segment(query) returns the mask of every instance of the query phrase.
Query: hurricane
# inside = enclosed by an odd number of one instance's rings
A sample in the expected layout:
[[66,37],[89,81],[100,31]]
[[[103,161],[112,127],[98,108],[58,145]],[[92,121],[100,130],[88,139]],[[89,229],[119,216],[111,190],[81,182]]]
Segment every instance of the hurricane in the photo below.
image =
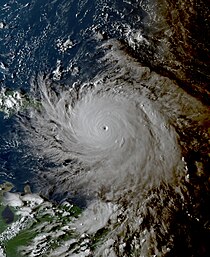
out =
[[[66,190],[70,188],[79,190],[86,190],[88,195],[95,194],[102,190],[107,193],[114,192],[114,197],[125,195],[129,191],[140,192],[159,185],[161,181],[169,182],[175,179],[177,171],[181,158],[180,150],[177,141],[177,135],[174,129],[163,115],[156,104],[146,97],[143,87],[137,88],[129,87],[125,81],[115,78],[121,74],[117,73],[113,77],[109,78],[102,74],[90,82],[80,86],[74,85],[67,89],[63,89],[58,93],[54,90],[55,86],[49,78],[45,78],[41,75],[33,82],[38,89],[40,96],[40,101],[42,106],[41,110],[37,110],[32,119],[32,125],[36,128],[35,131],[39,131],[39,137],[38,141],[42,146],[42,150],[45,156],[55,163],[60,164],[68,163],[65,168],[71,166],[68,171],[68,180],[65,176],[65,186]],[[63,175],[55,177],[55,180],[63,180]],[[120,65],[119,62],[116,67]]]
[[[66,85],[53,81],[48,75],[40,74],[32,79],[31,83],[32,93],[36,100],[35,107],[31,108],[29,118],[22,118],[21,122],[27,134],[27,139],[34,151],[56,166],[38,173],[40,191],[45,195],[66,193],[69,199],[81,198],[85,203],[85,210],[79,221],[73,222],[72,227],[82,233],[94,234],[106,227],[111,231],[106,238],[109,243],[112,238],[113,242],[96,250],[93,256],[125,256],[129,252],[126,247],[119,252],[119,240],[125,240],[118,236],[129,227],[132,239],[136,232],[140,234],[138,243],[134,243],[134,249],[136,244],[143,244],[142,249],[138,251],[148,256],[156,250],[147,249],[150,239],[146,240],[147,235],[141,224],[147,204],[151,205],[160,192],[160,203],[167,201],[166,208],[176,208],[174,203],[165,199],[169,197],[168,189],[171,195],[175,194],[174,200],[183,198],[181,182],[186,175],[185,165],[179,143],[179,138],[172,121],[176,119],[172,116],[177,115],[179,99],[174,100],[173,104],[176,109],[167,116],[167,108],[171,102],[166,100],[164,105],[159,102],[152,87],[155,81],[164,82],[165,78],[150,72],[147,67],[143,67],[125,52],[121,44],[115,40],[111,40],[101,45],[104,50],[104,56],[98,61],[106,63],[106,68],[89,81],[81,84]],[[181,89],[177,88],[171,94],[171,99]],[[119,224],[118,216],[122,218]],[[150,230],[148,237],[152,235]],[[166,89],[162,88],[161,93]],[[110,250],[110,255],[106,252]]]

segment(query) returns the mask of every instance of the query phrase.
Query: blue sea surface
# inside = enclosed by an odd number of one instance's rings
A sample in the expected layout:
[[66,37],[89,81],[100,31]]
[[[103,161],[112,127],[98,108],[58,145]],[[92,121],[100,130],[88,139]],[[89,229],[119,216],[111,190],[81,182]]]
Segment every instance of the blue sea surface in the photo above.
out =
[[[81,52],[81,49],[85,44],[89,54],[93,47],[90,42],[89,33],[85,31],[93,25],[93,19],[94,5],[88,2],[79,7],[80,2],[76,1],[42,1],[37,0],[32,2],[24,1],[1,1],[0,21],[4,25],[0,32],[0,61],[5,69],[0,69],[1,86],[15,90],[19,90],[30,91],[30,80],[32,76],[36,76],[39,72],[50,73],[55,69],[58,59],[61,64],[61,69],[65,69],[70,64],[73,70],[75,64],[72,61],[75,56],[79,54],[80,61],[77,61],[77,65],[84,65],[88,58],[85,59],[86,51]],[[2,112],[0,115],[0,182],[9,181],[13,183],[17,190],[22,190],[23,184],[29,181],[32,185],[35,172],[41,165],[38,157],[32,155],[27,147],[23,144],[19,130],[14,116],[6,119]],[[58,41],[63,42],[69,39],[74,46],[60,53],[57,45]],[[70,72],[66,72],[65,75],[70,80]],[[72,80],[78,80],[78,76],[74,76]]]

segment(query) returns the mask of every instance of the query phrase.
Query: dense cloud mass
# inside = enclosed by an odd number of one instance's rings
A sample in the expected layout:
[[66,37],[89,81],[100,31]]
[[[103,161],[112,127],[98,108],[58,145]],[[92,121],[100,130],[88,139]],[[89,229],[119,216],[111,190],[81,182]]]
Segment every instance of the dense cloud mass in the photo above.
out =
[[[68,172],[57,176],[56,172],[51,174],[57,181],[65,179],[64,187],[66,190],[79,188],[87,194],[99,194],[102,188],[104,193],[114,193],[113,197],[126,195],[129,190],[136,193],[148,190],[163,183],[175,180],[181,166],[181,152],[177,141],[178,137],[174,129],[169,123],[168,118],[161,113],[160,106],[145,95],[147,90],[140,82],[135,80],[139,88],[135,88],[124,80],[125,73],[135,71],[135,76],[141,76],[144,68],[131,63],[127,55],[121,57],[115,67],[119,72],[112,72],[113,77],[109,78],[111,71],[106,72],[91,82],[79,87],[75,85],[69,89],[63,89],[56,94],[55,89],[56,85],[48,78],[44,78],[40,75],[34,83],[39,91],[42,108],[33,114],[32,123],[38,133],[37,139],[42,147],[45,157],[59,165],[63,173],[65,168]],[[122,61],[128,65],[127,69],[122,66]],[[114,55],[110,49],[110,54]]]
[[[50,197],[61,194],[74,202],[79,199],[86,208],[80,218],[70,226],[77,231],[91,235],[104,234],[102,245],[92,249],[92,256],[106,257],[127,256],[189,257],[198,256],[207,257],[209,250],[208,241],[210,237],[209,228],[209,210],[207,204],[210,190],[207,157],[209,153],[208,139],[209,109],[205,106],[208,93],[207,87],[208,77],[204,58],[194,62],[199,55],[199,48],[192,48],[196,41],[200,45],[205,43],[190,30],[193,15],[188,17],[188,5],[182,8],[182,3],[178,1],[176,7],[168,1],[157,1],[156,6],[146,2],[142,4],[142,11],[147,12],[149,17],[145,16],[145,30],[131,27],[113,24],[113,28],[118,29],[123,36],[121,42],[109,39],[99,31],[95,38],[103,57],[97,58],[98,70],[87,80],[66,84],[59,83],[60,77],[40,75],[32,80],[32,95],[35,100],[28,117],[21,115],[21,122],[27,134],[26,141],[39,156],[43,156],[50,164],[46,170],[40,172],[38,182],[41,193]],[[184,13],[184,24],[176,18],[181,16],[181,9]],[[63,256],[79,256],[67,250]],[[171,17],[170,5],[175,11]],[[192,45],[190,40],[194,35],[195,39]],[[155,12],[160,12],[157,20]],[[206,239],[199,240],[204,234]],[[203,65],[205,69],[201,72]]]
[[[182,110],[181,105],[185,103],[185,93],[172,81],[149,70],[147,67],[143,67],[125,52],[122,45],[115,41],[108,41],[103,47],[106,53],[102,61],[108,64],[105,70],[90,81],[81,85],[75,84],[69,87],[53,82],[48,76],[40,75],[32,81],[32,93],[36,98],[35,108],[31,108],[29,122],[23,117],[22,121],[29,134],[30,141],[34,151],[56,165],[48,170],[40,172],[39,178],[43,178],[39,182],[41,191],[47,195],[67,192],[69,199],[82,198],[86,201],[87,208],[80,220],[73,225],[79,232],[97,233],[97,231],[106,227],[112,230],[107,236],[107,240],[114,240],[97,249],[94,256],[126,256],[138,246],[142,248],[136,251],[148,256],[158,250],[158,246],[153,244],[151,240],[157,240],[156,236],[166,240],[164,227],[168,227],[176,212],[182,206],[186,188],[183,184],[187,178],[187,170],[180,145],[180,139],[175,128],[180,126],[181,114],[191,117],[195,108],[203,111],[203,107],[189,96],[189,103],[193,103],[190,110]],[[132,242],[129,251],[126,247],[125,237],[118,236],[122,233],[127,233]],[[158,223],[162,223],[155,234],[151,232]],[[171,247],[171,242],[163,243],[165,252],[170,251],[165,249],[168,243]],[[149,216],[155,218],[154,222],[150,224]],[[164,216],[156,215],[159,211],[164,212]],[[110,255],[106,255],[106,251],[110,251]],[[183,95],[183,102],[179,99]],[[135,239],[136,232],[139,236]],[[151,243],[151,249],[147,248]],[[164,251],[160,246],[160,252]],[[162,216],[163,221],[159,222]],[[170,90],[170,95],[166,93]]]

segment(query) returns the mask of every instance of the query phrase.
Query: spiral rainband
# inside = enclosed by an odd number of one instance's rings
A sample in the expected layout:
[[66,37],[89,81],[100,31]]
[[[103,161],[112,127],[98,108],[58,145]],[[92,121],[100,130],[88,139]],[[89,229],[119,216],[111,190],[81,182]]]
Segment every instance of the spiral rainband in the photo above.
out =
[[[93,83],[84,85],[79,88],[73,86],[68,90],[64,90],[60,94],[56,94],[52,89],[51,81],[40,76],[36,82],[41,95],[42,110],[37,112],[33,121],[35,126],[39,131],[39,140],[45,156],[56,163],[61,164],[70,159],[71,166],[65,167],[66,171],[63,177],[63,170],[50,174],[58,184],[62,181],[66,190],[72,191],[85,191],[89,193],[98,192],[104,187],[106,192],[112,192],[117,197],[121,197],[129,191],[137,192],[143,191],[174,179],[177,167],[180,160],[180,153],[177,142],[177,137],[174,130],[163,117],[155,104],[144,96],[140,91],[100,80],[95,80]],[[40,139],[41,134],[44,139]]]

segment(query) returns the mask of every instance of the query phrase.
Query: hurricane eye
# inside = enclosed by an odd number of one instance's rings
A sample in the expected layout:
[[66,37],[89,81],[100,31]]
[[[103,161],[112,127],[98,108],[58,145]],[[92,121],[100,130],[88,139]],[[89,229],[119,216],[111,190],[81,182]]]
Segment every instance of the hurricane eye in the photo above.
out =
[[108,126],[105,125],[101,128],[105,131],[108,131],[109,127],[108,129]]

